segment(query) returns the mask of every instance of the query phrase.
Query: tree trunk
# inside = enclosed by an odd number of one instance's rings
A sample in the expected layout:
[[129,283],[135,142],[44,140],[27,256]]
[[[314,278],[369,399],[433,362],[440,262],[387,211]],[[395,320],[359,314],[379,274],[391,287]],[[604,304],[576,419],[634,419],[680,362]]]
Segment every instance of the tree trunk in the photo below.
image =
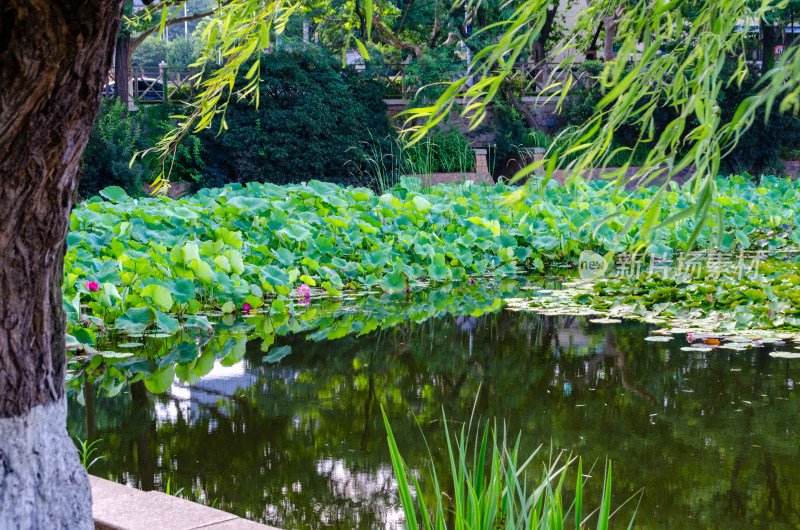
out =
[[126,31],[120,33],[116,40],[114,63],[115,75],[116,96],[127,106],[129,102],[129,74],[130,72],[131,42],[130,34]]
[[122,0],[0,0],[0,79],[4,80],[0,96],[0,227],[0,384],[0,528],[92,528],[91,497],[86,472],[80,465],[75,447],[66,432],[65,365],[65,321],[62,309],[63,260],[70,213],[76,192],[76,174],[99,103],[99,94],[108,69],[122,13]]
[[604,22],[602,22],[597,25],[597,27],[590,40],[586,49],[585,55],[587,60],[597,60],[597,50],[596,45],[600,32],[604,27]]
[[560,2],[560,0],[555,0],[549,6],[543,26],[533,43],[532,48],[535,63],[537,66],[546,61],[546,44],[552,32],[554,20],[557,13]]
[[524,103],[519,100],[511,87],[505,90],[505,96],[516,110],[522,115],[528,128],[532,128],[541,129],[540,125],[536,116]]
[[617,23],[617,21],[614,16],[609,16],[604,18],[604,27],[605,31],[604,44],[604,61],[609,62],[613,61],[615,56],[613,48],[615,41],[615,34]]
[[776,41],[776,34],[775,29],[772,24],[761,21],[762,41],[762,65],[761,72],[765,73],[774,67],[775,62],[774,57],[774,49]]

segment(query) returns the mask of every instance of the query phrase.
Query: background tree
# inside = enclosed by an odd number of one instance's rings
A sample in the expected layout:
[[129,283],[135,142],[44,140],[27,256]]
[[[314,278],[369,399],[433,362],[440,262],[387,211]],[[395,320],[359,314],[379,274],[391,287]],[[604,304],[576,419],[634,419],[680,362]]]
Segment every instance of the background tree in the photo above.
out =
[[[205,0],[163,0],[147,5],[135,11],[132,0],[124,0],[123,23],[115,44],[114,62],[116,94],[122,102],[128,102],[129,74],[131,69],[133,54],[148,38],[170,26],[183,25],[211,16],[226,2],[209,2]],[[187,9],[191,4],[191,14]],[[188,64],[183,64],[178,66],[188,66]]]

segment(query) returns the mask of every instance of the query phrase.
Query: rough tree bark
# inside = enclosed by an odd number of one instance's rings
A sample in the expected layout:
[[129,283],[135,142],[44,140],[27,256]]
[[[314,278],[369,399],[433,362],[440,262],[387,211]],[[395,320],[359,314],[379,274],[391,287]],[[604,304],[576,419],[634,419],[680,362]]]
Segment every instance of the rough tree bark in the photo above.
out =
[[555,0],[549,6],[544,24],[538,35],[534,41],[532,47],[534,61],[537,66],[545,62],[546,58],[546,45],[551,33],[552,33],[554,20],[558,11],[560,0]]
[[92,528],[90,488],[75,448],[66,431],[65,368],[65,321],[62,308],[63,259],[70,211],[74,203],[77,169],[99,106],[99,93],[109,66],[122,12],[122,0],[0,0],[0,78],[4,84],[0,94],[0,307],[0,528]]
[[604,45],[604,61],[609,62],[613,61],[615,56],[613,46],[614,48],[616,27],[618,23],[617,17],[612,16],[608,16],[603,19],[605,32]]
[[116,95],[123,104],[128,105],[129,97],[129,81],[131,51],[131,39],[129,31],[122,31],[118,36],[116,40],[114,59],[115,79],[115,85]]

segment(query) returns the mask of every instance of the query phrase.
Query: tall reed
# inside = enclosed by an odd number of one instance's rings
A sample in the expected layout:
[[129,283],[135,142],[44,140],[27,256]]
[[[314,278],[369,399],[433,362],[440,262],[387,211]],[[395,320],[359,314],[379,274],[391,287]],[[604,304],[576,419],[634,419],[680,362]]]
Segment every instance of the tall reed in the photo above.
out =
[[397,184],[403,175],[419,175],[425,189],[432,185],[431,174],[440,172],[465,174],[475,170],[476,161],[474,153],[468,140],[455,130],[437,133],[426,137],[416,144],[409,146],[407,141],[402,137],[389,138],[377,142],[373,137],[370,142],[364,142],[357,171],[382,193]]
[[[601,506],[588,515],[583,512],[584,490],[587,479],[583,474],[581,459],[570,456],[562,459],[563,453],[545,465],[538,480],[531,480],[531,465],[542,446],[520,463],[520,437],[511,443],[504,428],[500,433],[487,422],[482,430],[476,429],[473,436],[470,426],[462,426],[460,433],[451,432],[443,413],[443,422],[448,451],[451,488],[443,488],[429,448],[430,468],[430,480],[424,495],[417,474],[402,459],[385,412],[382,411],[393,468],[398,485],[400,498],[405,517],[405,527],[409,529],[440,530],[487,530],[514,529],[525,530],[583,528],[596,514],[598,530],[607,530],[612,514],[611,509],[611,466],[607,463]],[[577,461],[577,474],[574,497],[569,506],[565,506],[564,491],[566,472]],[[627,527],[632,527],[633,517]]]

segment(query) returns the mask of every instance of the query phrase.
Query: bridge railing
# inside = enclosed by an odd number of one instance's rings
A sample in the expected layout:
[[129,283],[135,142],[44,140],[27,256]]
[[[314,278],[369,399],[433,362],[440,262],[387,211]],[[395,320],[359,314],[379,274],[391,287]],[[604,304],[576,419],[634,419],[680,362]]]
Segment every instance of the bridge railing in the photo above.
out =
[[[129,105],[142,105],[167,103],[175,99],[195,96],[196,81],[193,77],[197,71],[193,68],[183,67],[169,67],[161,65],[155,66],[133,67],[129,73],[128,82]],[[113,67],[109,72],[101,92],[104,97],[114,97],[117,93],[116,82],[118,77]]]
[[[195,95],[197,82],[193,77],[198,70],[187,67],[168,67],[162,64],[158,66],[136,66],[129,72],[129,105],[141,105],[166,103],[179,98],[184,99]],[[563,83],[569,75],[573,75],[573,83],[584,88],[590,88],[596,81],[576,63],[568,69],[557,69],[555,64],[521,64],[515,70],[514,75],[521,84],[523,97],[534,97],[548,92],[548,87],[555,83]],[[387,63],[357,68],[360,75],[377,80],[386,86],[386,99],[412,99],[418,87],[414,85],[407,72],[408,65],[401,63]],[[112,67],[102,90],[103,97],[113,97],[116,93],[116,75]],[[479,80],[477,75],[473,81]]]

